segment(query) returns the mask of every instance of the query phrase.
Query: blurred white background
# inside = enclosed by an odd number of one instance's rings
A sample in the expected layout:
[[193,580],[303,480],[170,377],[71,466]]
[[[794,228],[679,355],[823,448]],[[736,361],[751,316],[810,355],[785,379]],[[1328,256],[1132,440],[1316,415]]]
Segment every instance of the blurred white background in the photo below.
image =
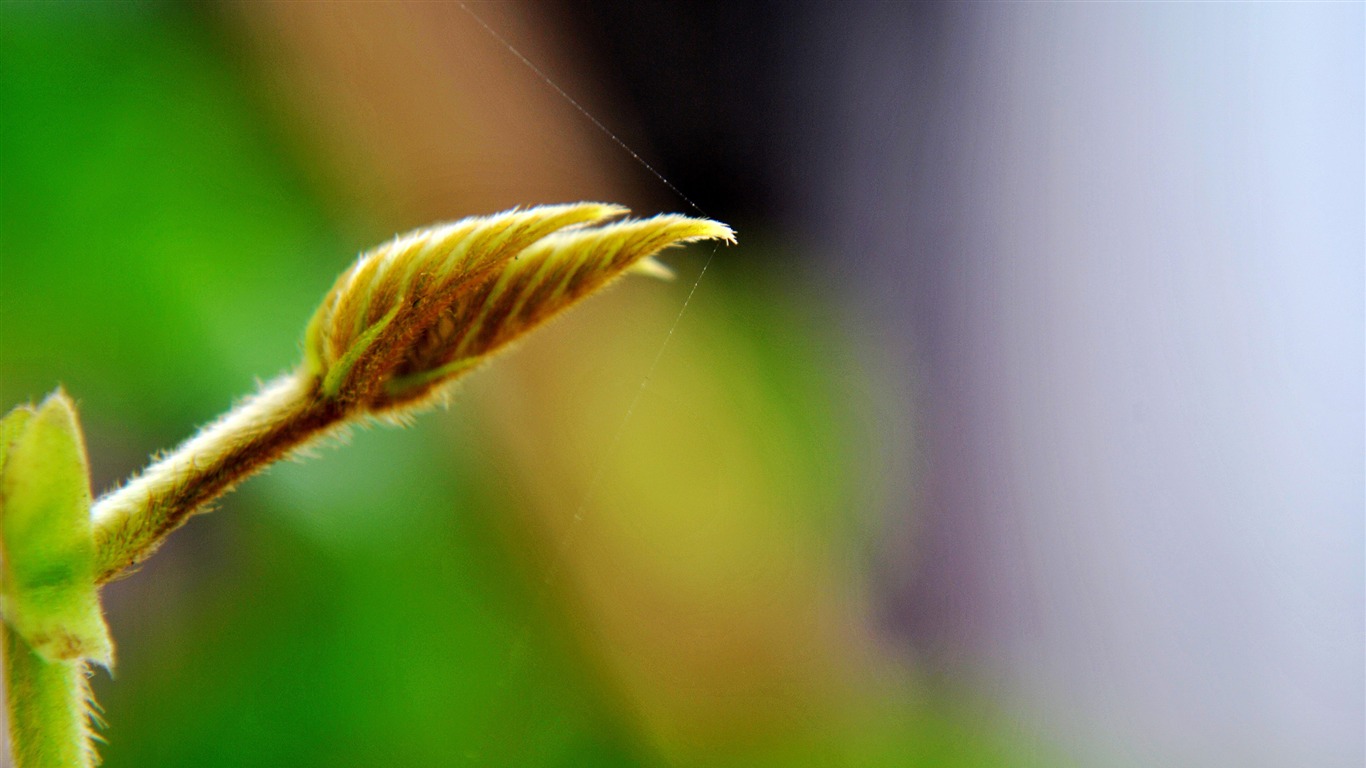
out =
[[1320,3],[981,3],[933,10],[881,3],[813,12],[807,32],[839,63],[811,147],[825,171],[806,191],[804,212],[819,216],[833,265],[856,270],[844,286],[874,363],[915,383],[904,405],[917,421],[920,485],[907,483],[891,515],[916,509],[891,557],[895,625],[937,663],[968,674],[1088,765],[1354,766],[1363,762],[1363,459],[1363,5]]

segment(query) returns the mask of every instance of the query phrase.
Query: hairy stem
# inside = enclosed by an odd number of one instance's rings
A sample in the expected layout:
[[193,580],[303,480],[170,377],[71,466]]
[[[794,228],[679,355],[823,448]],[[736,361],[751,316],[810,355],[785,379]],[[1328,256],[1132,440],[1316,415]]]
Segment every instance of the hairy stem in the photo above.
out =
[[0,621],[0,644],[3,648],[5,690],[7,705],[9,752],[0,751],[0,758],[8,756],[14,761],[15,768],[89,768],[97,763],[93,746],[92,704],[86,682],[86,663],[83,659],[48,661],[35,651],[10,627]]
[[348,415],[347,405],[320,396],[318,378],[296,372],[275,380],[117,490],[97,500],[92,510],[96,544],[97,583],[105,583],[150,556],[166,537],[189,518],[239,482],[310,441],[338,426]]

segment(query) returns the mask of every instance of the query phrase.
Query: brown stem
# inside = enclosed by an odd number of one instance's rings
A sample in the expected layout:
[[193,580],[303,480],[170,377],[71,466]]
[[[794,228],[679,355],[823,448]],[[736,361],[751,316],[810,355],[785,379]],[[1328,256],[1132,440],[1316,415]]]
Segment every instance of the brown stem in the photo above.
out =
[[92,510],[97,550],[97,583],[106,583],[147,558],[171,532],[241,481],[339,425],[348,414],[345,405],[318,396],[317,379],[293,373],[270,384],[119,489],[101,498]]

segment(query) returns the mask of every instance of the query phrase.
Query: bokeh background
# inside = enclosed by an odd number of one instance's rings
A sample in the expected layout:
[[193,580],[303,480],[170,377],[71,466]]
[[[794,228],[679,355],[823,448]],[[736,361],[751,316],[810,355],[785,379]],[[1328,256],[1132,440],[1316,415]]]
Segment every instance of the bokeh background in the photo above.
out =
[[[303,321],[353,254],[411,226],[528,203],[604,198],[647,212],[703,212],[737,226],[740,247],[677,252],[674,284],[629,279],[467,379],[450,404],[406,430],[374,429],[254,480],[179,532],[139,573],[104,590],[119,655],[117,677],[94,680],[109,721],[106,766],[514,765],[521,766],[1360,766],[1365,758],[1364,254],[1364,6],[1346,3],[638,3],[23,3],[0,4],[0,403],[37,399],[60,383],[80,401],[97,492],[110,487],[297,359]],[[510,44],[669,182],[662,181],[518,58]]]

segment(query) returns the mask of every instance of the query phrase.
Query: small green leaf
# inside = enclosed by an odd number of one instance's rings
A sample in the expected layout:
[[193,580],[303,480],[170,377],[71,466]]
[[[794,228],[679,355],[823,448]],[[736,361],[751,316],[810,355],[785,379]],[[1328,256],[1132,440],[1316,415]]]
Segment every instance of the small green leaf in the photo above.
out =
[[95,580],[95,546],[90,516],[91,503],[85,450],[73,403],[59,389],[34,410],[21,406],[0,422],[0,502],[0,610],[9,626],[39,655],[50,662],[91,659],[109,668],[113,662],[113,648],[101,612]]

